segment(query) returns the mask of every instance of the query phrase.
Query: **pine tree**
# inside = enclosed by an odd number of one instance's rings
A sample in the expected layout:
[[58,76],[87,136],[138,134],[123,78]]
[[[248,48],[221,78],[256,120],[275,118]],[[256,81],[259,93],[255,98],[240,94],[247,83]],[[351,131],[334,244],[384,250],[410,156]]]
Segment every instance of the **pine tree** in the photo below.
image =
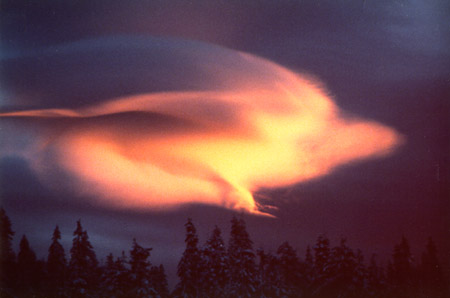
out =
[[52,235],[52,242],[48,250],[47,266],[47,270],[49,286],[57,290],[64,288],[67,269],[66,270],[67,265],[64,248],[59,241],[61,238],[61,234],[57,225]]
[[116,294],[117,277],[118,273],[117,271],[112,253],[110,253],[106,258],[106,263],[102,271],[101,285],[102,291],[103,293],[109,297],[119,297]]
[[115,265],[116,274],[116,278],[114,286],[118,297],[125,297],[128,292],[129,292],[131,288],[131,284],[130,271],[127,267],[127,257],[124,251],[123,250],[121,256],[116,258],[114,265]]
[[19,291],[25,295],[30,295],[39,287],[39,283],[42,277],[35,253],[31,248],[27,239],[24,234],[21,240],[19,246],[20,247],[17,259],[17,269],[20,274],[18,276],[18,286]]
[[232,297],[251,297],[255,294],[257,285],[256,278],[256,274],[255,255],[253,251],[253,243],[250,239],[246,229],[245,222],[241,219],[239,220],[234,216],[231,221],[231,232],[228,250],[229,266],[229,291],[226,292]]
[[384,295],[385,285],[385,279],[384,275],[383,268],[378,266],[376,260],[376,256],[374,253],[371,257],[369,266],[367,269],[367,287],[368,295],[371,297],[380,297]]
[[161,298],[169,297],[169,293],[167,279],[165,272],[164,266],[162,264],[159,266],[152,266],[152,267],[150,271],[151,277],[157,297],[163,297]]
[[350,291],[354,291],[354,288],[352,287],[353,281],[356,277],[356,257],[353,251],[346,245],[346,239],[341,239],[340,245],[335,247],[331,250],[328,273],[329,271],[329,278],[327,282],[327,287],[331,288],[334,295],[346,296],[346,293]]
[[420,267],[420,282],[426,295],[436,297],[444,297],[445,287],[445,283],[442,272],[441,266],[438,260],[437,255],[437,250],[435,245],[431,237],[430,237],[426,246],[426,251],[422,255]]
[[393,258],[394,280],[397,285],[404,286],[411,286],[412,284],[413,259],[411,254],[409,244],[405,237],[402,237],[400,244],[396,245],[394,249]]
[[0,207],[0,269],[0,296],[7,296],[12,290],[14,286],[14,282],[16,278],[16,267],[15,260],[16,256],[12,248],[12,241],[14,234],[12,230],[12,226],[11,222],[4,209]]
[[320,235],[317,239],[314,248],[313,246],[314,255],[314,259],[313,282],[311,285],[310,290],[311,294],[316,295],[330,295],[329,290],[329,285],[331,274],[331,252],[329,239],[324,236],[325,235]]
[[207,296],[212,297],[219,297],[223,294],[227,281],[228,268],[227,265],[227,256],[224,242],[221,236],[221,231],[216,225],[211,236],[207,241],[202,253],[202,257],[205,268],[202,280],[205,290]]
[[127,260],[124,252],[122,250],[122,257],[117,257],[114,261],[113,255],[109,254],[106,259],[106,263],[102,272],[101,287],[103,290],[105,297],[111,298],[114,297],[127,297],[131,295],[132,289],[131,290],[130,272],[126,266]]
[[367,296],[365,285],[367,273],[367,270],[364,264],[364,257],[362,251],[358,249],[355,256],[355,262],[356,264],[354,270],[351,288],[351,292],[352,294],[348,296],[350,297],[360,297]]
[[289,297],[298,297],[300,294],[300,290],[299,286],[305,283],[301,280],[300,273],[300,262],[297,256],[296,252],[288,242],[284,242],[277,250],[278,257],[280,270],[281,286],[285,295]]
[[13,250],[12,247],[12,241],[14,234],[12,230],[12,226],[11,222],[4,209],[0,207],[0,227],[1,231],[0,237],[1,235],[0,249],[1,247],[0,254],[0,259],[2,263],[7,260],[15,259],[15,255]]
[[155,296],[156,294],[150,274],[151,263],[148,259],[150,256],[150,252],[153,248],[145,248],[139,245],[136,241],[136,239],[133,239],[133,247],[130,253],[130,260],[129,262],[131,267],[130,274],[130,279],[132,291],[131,293],[133,297],[144,297]]
[[306,284],[306,288],[310,288],[312,285],[314,281],[314,260],[313,255],[312,255],[310,246],[308,244],[305,255],[304,270],[304,274]]
[[313,249],[314,251],[314,264],[315,284],[319,286],[322,284],[326,283],[330,273],[330,258],[331,252],[329,239],[324,236],[325,235],[320,235],[317,240],[315,245]]
[[410,249],[409,244],[405,237],[402,237],[401,242],[394,247],[394,252],[392,256],[392,263],[390,263],[390,269],[388,266],[388,278],[390,289],[390,295],[400,297],[409,297],[416,292],[416,283],[414,280],[414,273],[413,258]]
[[89,240],[87,232],[83,230],[79,219],[77,222],[77,227],[73,234],[74,236],[71,250],[70,251],[71,256],[69,264],[70,278],[70,285],[76,294],[83,295],[95,288],[99,279],[98,274],[98,262],[92,246]]
[[186,231],[186,237],[185,239],[186,247],[178,266],[177,274],[180,280],[175,289],[174,295],[178,297],[198,297],[202,295],[202,284],[201,286],[202,271],[201,256],[198,247],[198,237],[196,233],[196,229],[191,220],[190,217],[185,225]]
[[259,258],[258,273],[257,271],[258,281],[258,288],[257,297],[281,297],[286,295],[286,291],[283,287],[282,283],[280,279],[279,261],[276,256],[270,253],[265,253],[263,249],[258,249],[257,254]]

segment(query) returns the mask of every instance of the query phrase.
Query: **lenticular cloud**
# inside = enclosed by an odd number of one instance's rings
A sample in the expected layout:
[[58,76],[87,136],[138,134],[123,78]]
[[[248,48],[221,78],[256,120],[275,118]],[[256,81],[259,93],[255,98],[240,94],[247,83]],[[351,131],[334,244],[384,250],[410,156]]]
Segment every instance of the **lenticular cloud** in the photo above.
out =
[[[344,117],[326,91],[315,82],[267,60],[255,56],[202,43],[162,39],[119,39],[112,40],[93,40],[75,43],[8,58],[4,62],[9,80],[10,106],[17,106],[0,114],[10,138],[0,154],[22,154],[48,186],[62,184],[103,204],[129,208],[168,209],[191,203],[210,204],[257,214],[264,214],[251,194],[263,187],[283,187],[325,175],[338,166],[356,160],[383,156],[391,152],[400,142],[400,137],[395,131],[381,124],[357,118]],[[13,141],[16,129],[27,132],[26,141]],[[31,86],[21,83],[34,74],[42,76]],[[28,71],[18,71],[26,64]],[[54,173],[65,173],[57,178]]]

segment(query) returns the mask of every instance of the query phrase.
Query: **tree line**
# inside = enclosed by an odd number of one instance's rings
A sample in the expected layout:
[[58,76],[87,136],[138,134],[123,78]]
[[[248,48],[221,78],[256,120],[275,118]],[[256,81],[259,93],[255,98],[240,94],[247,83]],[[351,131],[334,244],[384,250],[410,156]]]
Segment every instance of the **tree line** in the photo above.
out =
[[115,257],[110,253],[103,264],[99,263],[86,231],[79,220],[73,233],[72,245],[68,258],[60,242],[61,234],[57,225],[54,231],[46,260],[38,260],[25,235],[21,239],[17,256],[12,247],[13,232],[11,222],[4,210],[0,209],[1,248],[0,255],[0,297],[188,297],[448,297],[449,293],[437,255],[435,244],[430,237],[419,262],[414,261],[406,237],[395,245],[391,259],[385,267],[378,264],[374,254],[366,265],[361,251],[351,249],[343,238],[337,246],[332,247],[328,238],[321,234],[312,247],[308,246],[304,258],[300,258],[293,247],[287,242],[282,243],[274,253],[254,248],[243,219],[235,217],[231,218],[231,229],[228,246],[224,242],[220,229],[216,226],[204,245],[200,246],[195,226],[191,219],[187,219],[185,242],[186,246],[177,268],[178,282],[171,293],[168,287],[164,267],[152,265],[150,258],[151,248],[143,248],[134,238],[129,253]]

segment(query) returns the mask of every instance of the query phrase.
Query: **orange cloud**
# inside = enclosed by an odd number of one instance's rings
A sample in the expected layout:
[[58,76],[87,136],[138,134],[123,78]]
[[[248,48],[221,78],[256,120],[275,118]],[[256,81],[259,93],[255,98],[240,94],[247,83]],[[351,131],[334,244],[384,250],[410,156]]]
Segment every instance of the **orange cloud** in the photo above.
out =
[[252,195],[258,188],[287,186],[325,175],[338,166],[356,160],[387,155],[401,143],[401,137],[392,129],[371,121],[344,118],[328,94],[318,84],[269,61],[246,54],[236,53],[236,57],[249,65],[243,65],[241,72],[221,70],[219,65],[199,65],[205,73],[223,79],[221,87],[208,86],[207,91],[166,92],[143,94],[115,99],[78,109],[51,109],[20,111],[0,114],[0,116],[26,120],[45,126],[45,132],[31,159],[36,171],[42,173],[49,169],[38,156],[51,150],[56,165],[70,175],[78,191],[98,199],[102,203],[131,208],[167,209],[190,203],[200,203],[216,205],[263,215]]

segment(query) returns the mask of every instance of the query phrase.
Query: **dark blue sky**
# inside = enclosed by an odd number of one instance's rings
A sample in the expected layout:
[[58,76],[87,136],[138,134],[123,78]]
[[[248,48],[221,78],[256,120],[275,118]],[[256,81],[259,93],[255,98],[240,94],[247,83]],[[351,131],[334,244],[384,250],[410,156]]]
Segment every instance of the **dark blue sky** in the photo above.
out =
[[[30,96],[39,92],[46,95],[46,104],[75,107],[85,104],[84,99],[70,95],[72,87],[66,74],[76,77],[87,61],[72,61],[63,69],[50,48],[84,39],[109,38],[127,38],[152,36],[181,38],[206,42],[261,56],[297,72],[305,72],[321,79],[330,91],[340,108],[347,112],[391,126],[406,137],[406,144],[388,158],[345,165],[326,177],[286,189],[262,190],[278,208],[275,219],[243,215],[255,246],[273,250],[285,240],[290,241],[302,256],[307,244],[313,244],[319,233],[326,233],[335,244],[340,236],[347,237],[350,245],[369,254],[374,252],[387,256],[403,234],[409,239],[417,259],[429,235],[436,240],[443,260],[449,260],[449,151],[450,22],[449,5],[446,1],[399,1],[238,1],[74,1],[69,3],[58,1],[3,1],[1,11],[1,72],[0,111],[25,107],[10,99],[17,94]],[[48,189],[40,183],[25,161],[10,154],[0,160],[0,187],[2,204],[11,219],[16,233],[15,244],[24,232],[40,257],[45,257],[54,225],[60,225],[66,250],[68,253],[76,220],[81,219],[99,256],[112,251],[129,250],[133,236],[142,244],[154,248],[152,258],[155,263],[163,262],[172,276],[183,247],[184,232],[183,223],[191,216],[199,231],[200,241],[204,242],[217,223],[228,236],[229,221],[234,212],[214,207],[190,206],[177,211],[154,213],[109,209],[95,205],[86,199]],[[123,74],[119,86],[108,94],[98,85],[90,85],[84,90],[90,99],[177,88],[166,81],[142,84]],[[111,51],[108,57],[99,55],[92,75],[94,79],[115,52]],[[3,131],[0,138],[8,138],[7,125],[0,122]],[[140,64],[132,65],[127,61],[122,62],[128,69],[139,68]],[[39,59],[30,59],[26,56],[41,51]],[[87,77],[86,82],[96,81]],[[112,80],[119,80],[112,74]]]

